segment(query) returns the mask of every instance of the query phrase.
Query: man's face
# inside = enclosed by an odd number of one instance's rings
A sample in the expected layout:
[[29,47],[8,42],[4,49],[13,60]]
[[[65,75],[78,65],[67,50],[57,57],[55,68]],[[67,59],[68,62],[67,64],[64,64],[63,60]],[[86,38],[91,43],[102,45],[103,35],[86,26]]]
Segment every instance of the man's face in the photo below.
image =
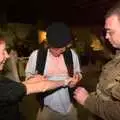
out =
[[106,37],[105,35],[106,39],[108,39],[110,43],[111,43],[113,47],[118,48],[120,48],[120,21],[117,16],[118,15],[113,15],[109,17],[105,20],[105,21]]
[[51,52],[53,56],[58,57],[64,52],[66,48],[64,47],[62,48],[50,48],[50,52]]
[[4,67],[5,62],[9,57],[9,56],[6,50],[6,46],[5,42],[1,42],[3,43],[0,43],[0,71],[3,70],[3,65]]

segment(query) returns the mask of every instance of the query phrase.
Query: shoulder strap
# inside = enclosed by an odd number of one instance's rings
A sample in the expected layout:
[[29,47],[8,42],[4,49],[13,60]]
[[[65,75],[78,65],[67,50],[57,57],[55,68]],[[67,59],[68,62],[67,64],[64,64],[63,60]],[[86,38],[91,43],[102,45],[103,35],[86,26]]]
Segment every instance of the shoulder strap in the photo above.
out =
[[73,60],[72,53],[70,49],[68,49],[64,52],[63,56],[64,55],[65,64],[66,64],[69,76],[72,77],[73,75]]
[[38,71],[38,73],[43,75],[44,71],[44,69],[46,61],[47,53],[48,49],[39,49],[38,51],[36,63],[36,71]]
[[[73,64],[73,57],[72,53],[70,49],[67,49],[65,53],[64,52],[64,57],[65,61],[68,71],[69,76],[72,77],[73,77],[73,69],[74,71],[73,67],[74,69]],[[75,103],[75,101],[73,97],[73,93],[75,89],[76,88],[69,88],[68,86],[69,96],[70,94],[70,99],[72,103]]]

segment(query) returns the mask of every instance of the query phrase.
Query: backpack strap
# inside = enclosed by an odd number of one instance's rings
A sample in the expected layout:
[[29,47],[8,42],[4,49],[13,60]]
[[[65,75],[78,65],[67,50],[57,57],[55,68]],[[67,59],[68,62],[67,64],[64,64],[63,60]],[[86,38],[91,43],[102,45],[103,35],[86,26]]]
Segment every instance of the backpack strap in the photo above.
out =
[[46,61],[47,53],[48,49],[39,49],[38,51],[36,63],[36,70],[39,74],[43,75]]
[[[69,76],[72,77],[73,77],[74,73],[74,68],[73,57],[72,53],[70,49],[67,49],[64,53],[65,64],[66,64]],[[75,105],[76,102],[74,98],[73,97],[73,93],[76,88],[77,87],[69,88],[68,86],[68,89],[70,97],[71,102],[74,103],[73,105]]]
[[70,49],[68,49],[64,52],[63,56],[64,56],[65,63],[67,67],[68,73],[70,77],[73,77],[73,60],[72,53]]

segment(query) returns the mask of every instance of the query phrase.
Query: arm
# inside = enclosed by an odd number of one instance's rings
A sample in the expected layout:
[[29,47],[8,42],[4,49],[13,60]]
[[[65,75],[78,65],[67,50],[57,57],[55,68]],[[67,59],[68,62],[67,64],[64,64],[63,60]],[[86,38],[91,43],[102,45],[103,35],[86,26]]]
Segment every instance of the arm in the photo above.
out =
[[74,67],[73,65],[74,70],[74,74],[79,73],[80,77],[82,77],[80,66],[79,59],[77,54],[74,50],[70,50],[72,51],[73,61],[73,63]]
[[58,88],[64,86],[64,81],[52,81],[46,80],[42,81],[44,80],[40,81],[37,81],[37,83],[34,79],[35,82],[29,83],[25,81],[25,82],[22,83],[26,86],[26,90],[27,92],[26,93],[27,95],[35,93],[43,92],[47,92],[46,91]]
[[12,103],[16,103],[20,101],[25,95],[28,95],[33,93],[44,92],[48,90],[54,89],[59,87],[64,86],[64,81],[53,81],[45,80],[41,80],[41,76],[40,75],[36,75],[36,76],[30,79],[28,80],[30,81],[25,81],[21,83],[16,82],[9,79],[5,77],[1,76],[0,77],[0,102],[3,103],[7,104]]
[[120,114],[119,115],[120,111],[120,102],[118,101],[103,101],[100,97],[96,96],[96,93],[94,93],[88,94],[88,93],[84,88],[80,87],[76,89],[74,93],[74,97],[77,101],[78,103],[82,105],[90,111],[100,117],[106,120],[119,120]]
[[74,50],[70,50],[72,51],[73,61],[73,70],[74,68],[73,72],[74,70],[74,75],[72,80],[69,84],[70,87],[74,87],[79,83],[82,78],[81,69],[80,70],[80,65],[79,61],[78,56]]
[[93,113],[106,120],[119,120],[120,116],[120,102],[118,101],[104,101],[93,94],[94,95],[91,95],[86,99],[84,107],[91,111]]
[[41,92],[45,92],[49,90],[55,89],[61,87],[66,87],[71,80],[71,78],[64,80],[57,80],[59,81],[52,80],[48,80],[47,78],[40,75],[35,75],[28,80],[23,82],[24,86],[25,85],[27,89],[27,94],[29,94]]
[[36,50],[32,52],[30,56],[25,69],[25,73],[26,79],[27,79],[35,74],[36,74],[36,67],[35,69],[36,65],[37,54],[38,50]]

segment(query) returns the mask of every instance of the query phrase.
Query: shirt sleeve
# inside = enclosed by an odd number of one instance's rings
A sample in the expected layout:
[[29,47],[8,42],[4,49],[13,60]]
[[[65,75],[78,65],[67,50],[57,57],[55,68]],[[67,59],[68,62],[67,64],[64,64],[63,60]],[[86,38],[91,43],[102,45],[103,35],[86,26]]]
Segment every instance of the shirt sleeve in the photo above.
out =
[[26,79],[30,77],[36,73],[35,70],[36,72],[36,64],[37,54],[38,50],[36,50],[32,52],[30,56],[25,69],[25,73]]
[[9,104],[19,102],[21,99],[22,101],[22,99],[26,94],[26,87],[21,83],[16,82],[7,78],[8,77],[2,77],[4,76],[0,77],[0,104],[7,104],[11,103]]
[[91,94],[87,99],[85,102],[85,103],[84,107],[86,108],[93,113],[102,118],[106,120],[119,120],[120,116],[120,102],[116,101],[104,101],[98,97],[94,94]]
[[74,75],[76,73],[81,73],[80,65],[79,61],[78,56],[75,51],[71,49],[72,54],[73,58],[74,71]]

